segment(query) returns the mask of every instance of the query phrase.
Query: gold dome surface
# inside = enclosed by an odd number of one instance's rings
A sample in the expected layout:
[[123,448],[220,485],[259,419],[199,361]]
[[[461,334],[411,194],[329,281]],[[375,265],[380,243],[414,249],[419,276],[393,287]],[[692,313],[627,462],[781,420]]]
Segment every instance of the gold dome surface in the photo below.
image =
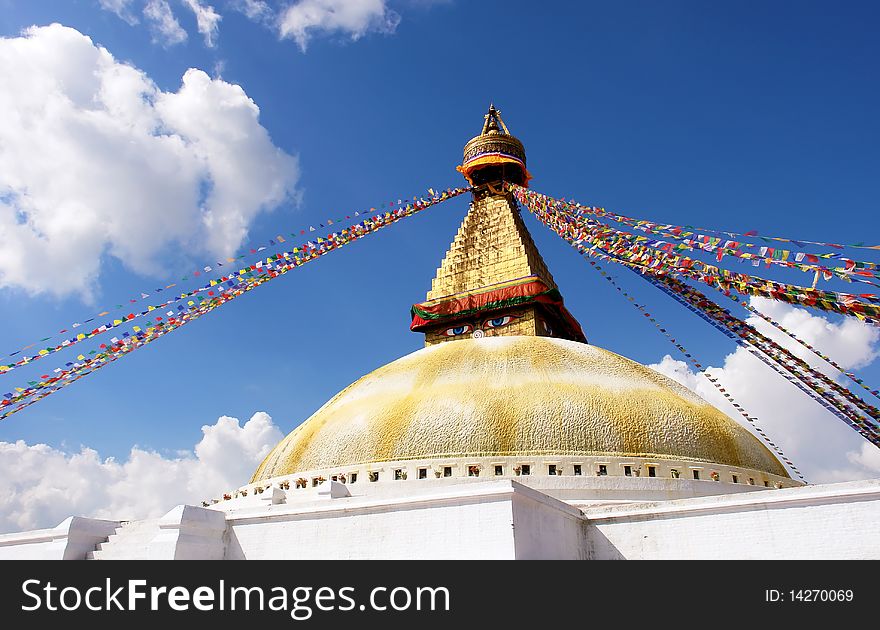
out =
[[424,348],[376,369],[339,393],[287,436],[268,455],[253,475],[252,482],[301,471],[394,460],[499,455],[606,455],[689,459],[754,469],[788,477],[783,465],[747,430],[680,384],[635,362],[595,346],[556,338],[521,336],[461,340]]

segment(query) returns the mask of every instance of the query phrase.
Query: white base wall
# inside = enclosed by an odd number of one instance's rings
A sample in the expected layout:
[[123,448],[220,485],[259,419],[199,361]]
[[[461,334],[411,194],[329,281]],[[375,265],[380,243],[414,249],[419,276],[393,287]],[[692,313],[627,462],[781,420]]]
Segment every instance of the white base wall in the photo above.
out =
[[520,486],[512,497],[513,517],[512,532],[515,550],[514,558],[521,560],[544,559],[564,560],[569,559],[586,559],[586,540],[587,528],[580,510],[558,501],[529,488]]
[[32,559],[131,558],[199,559],[880,559],[880,539],[873,534],[880,519],[880,479],[874,480],[661,501],[576,507],[509,479],[425,486],[409,497],[383,490],[378,482],[370,492],[352,496],[349,487],[333,482],[298,492],[278,490],[215,504],[210,509],[179,505],[161,519],[126,524],[73,517],[54,529],[0,536],[0,558]]
[[289,506],[275,505],[257,508],[250,514],[244,509],[228,516],[229,534],[227,559],[467,559],[578,558],[584,542],[584,525],[579,510],[512,481],[505,481],[469,484],[406,498],[371,500],[360,497],[342,497],[327,500],[328,505]]
[[880,538],[873,534],[880,519],[880,479],[856,482],[810,486],[764,492],[652,503],[589,508],[583,511],[588,522],[588,557],[595,559],[880,559]]

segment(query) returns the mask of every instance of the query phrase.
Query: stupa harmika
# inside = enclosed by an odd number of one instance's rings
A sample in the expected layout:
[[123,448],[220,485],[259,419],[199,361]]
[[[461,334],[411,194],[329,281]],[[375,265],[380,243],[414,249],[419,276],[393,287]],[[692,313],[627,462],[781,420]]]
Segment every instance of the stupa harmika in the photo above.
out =
[[249,483],[230,494],[233,498],[204,506],[178,506],[161,519],[126,523],[79,518],[63,522],[59,529],[0,536],[0,557],[31,557],[148,558],[551,558],[880,557],[880,544],[840,534],[873,526],[880,514],[880,480],[803,487],[752,433],[679,384],[633,361],[587,343],[582,328],[568,310],[510,195],[501,192],[504,180],[528,186],[525,149],[491,106],[480,134],[466,144],[460,171],[474,187],[471,206],[435,276],[425,301],[412,306],[412,330],[425,334],[425,347],[373,371],[341,391],[280,442],[258,467]]

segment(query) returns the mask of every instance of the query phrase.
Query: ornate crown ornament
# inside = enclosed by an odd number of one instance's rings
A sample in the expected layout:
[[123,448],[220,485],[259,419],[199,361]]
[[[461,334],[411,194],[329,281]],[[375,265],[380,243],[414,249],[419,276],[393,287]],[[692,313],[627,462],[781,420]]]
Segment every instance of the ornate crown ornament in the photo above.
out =
[[491,104],[487,113],[484,117],[484,123],[481,134],[468,141],[464,147],[462,164],[457,168],[473,186],[496,181],[508,181],[526,186],[531,177],[526,168],[526,156],[524,146],[520,140],[511,135],[498,110]]

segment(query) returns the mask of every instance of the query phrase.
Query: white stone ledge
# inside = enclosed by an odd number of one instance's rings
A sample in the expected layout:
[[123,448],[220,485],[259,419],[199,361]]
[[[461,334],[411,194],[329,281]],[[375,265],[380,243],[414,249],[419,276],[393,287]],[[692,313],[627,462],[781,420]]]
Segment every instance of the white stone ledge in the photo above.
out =
[[53,528],[0,535],[0,559],[84,559],[87,552],[95,549],[98,543],[108,538],[121,524],[117,521],[112,521],[79,517],[69,517]]
[[780,489],[770,491],[732,495],[724,495],[657,502],[631,503],[623,505],[603,506],[582,509],[584,516],[592,523],[597,523],[643,517],[660,518],[703,512],[716,512],[744,511],[750,509],[778,509],[794,507],[801,505],[816,505],[865,501],[880,501],[880,479]]
[[324,516],[343,515],[385,510],[396,510],[465,502],[496,501],[508,499],[515,495],[520,495],[579,519],[583,518],[582,512],[571,505],[511,480],[500,480],[488,482],[463,484],[455,487],[408,497],[390,497],[379,499],[369,499],[359,496],[336,499],[329,506],[325,503],[300,506],[287,504],[249,508],[243,508],[232,513],[227,513],[227,520],[232,526],[263,521],[267,518],[304,517],[311,515],[320,515]]
[[4,534],[0,535],[0,547],[27,544],[33,544],[45,542],[50,542],[67,536],[67,529],[60,530],[57,528],[51,528]]

